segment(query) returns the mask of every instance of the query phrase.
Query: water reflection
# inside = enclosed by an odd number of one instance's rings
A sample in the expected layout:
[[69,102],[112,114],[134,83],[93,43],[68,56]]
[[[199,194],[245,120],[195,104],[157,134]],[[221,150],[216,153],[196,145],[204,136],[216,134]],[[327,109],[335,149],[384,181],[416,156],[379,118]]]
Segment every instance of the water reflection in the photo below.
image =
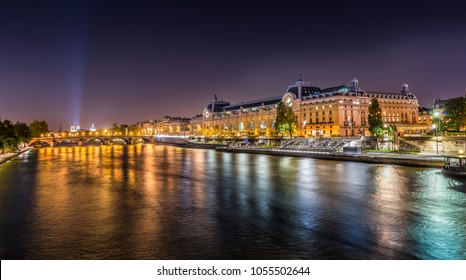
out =
[[466,197],[464,180],[444,177],[438,169],[432,169],[257,155],[221,153],[210,150],[186,149],[166,146],[138,145],[114,146],[63,147],[38,149],[0,167],[0,254],[1,258],[52,259],[121,259],[364,259],[466,259]]

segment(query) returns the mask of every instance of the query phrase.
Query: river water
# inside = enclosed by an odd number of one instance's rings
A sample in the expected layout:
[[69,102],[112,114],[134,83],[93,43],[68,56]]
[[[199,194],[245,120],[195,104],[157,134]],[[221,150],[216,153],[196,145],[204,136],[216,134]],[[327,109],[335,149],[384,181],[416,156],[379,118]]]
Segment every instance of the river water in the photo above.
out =
[[409,167],[247,154],[232,154],[207,150],[148,145],[69,147],[42,148],[34,150],[0,166],[0,259],[466,259],[466,180],[445,177],[439,169]]

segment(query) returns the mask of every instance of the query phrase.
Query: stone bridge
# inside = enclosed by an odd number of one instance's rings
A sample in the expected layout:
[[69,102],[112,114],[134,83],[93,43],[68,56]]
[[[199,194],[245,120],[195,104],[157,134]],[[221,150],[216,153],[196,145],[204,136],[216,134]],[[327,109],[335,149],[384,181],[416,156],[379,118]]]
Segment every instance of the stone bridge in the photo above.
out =
[[70,144],[75,144],[81,146],[91,142],[95,141],[99,142],[104,145],[110,145],[116,143],[134,144],[135,143],[155,143],[154,136],[67,136],[69,137],[63,136],[65,137],[46,137],[32,138],[30,142],[29,141],[29,146],[40,144],[46,144],[52,147],[63,143]]

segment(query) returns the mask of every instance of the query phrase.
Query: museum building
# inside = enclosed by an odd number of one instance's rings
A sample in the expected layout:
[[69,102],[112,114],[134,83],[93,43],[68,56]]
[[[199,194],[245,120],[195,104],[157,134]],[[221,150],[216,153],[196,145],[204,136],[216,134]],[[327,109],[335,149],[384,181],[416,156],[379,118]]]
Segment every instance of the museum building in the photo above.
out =
[[233,104],[219,99],[215,96],[212,102],[203,110],[202,119],[202,130],[204,136],[245,137],[272,137],[279,136],[274,128],[277,106],[280,101],[292,107],[297,119],[297,129],[293,135],[304,137],[359,136],[370,135],[368,120],[369,113],[368,108],[372,99],[377,98],[381,106],[383,122],[388,125],[395,125],[401,133],[409,133],[418,129],[417,124],[419,103],[415,95],[410,92],[407,84],[403,84],[400,93],[393,93],[366,91],[360,88],[357,79],[353,79],[350,84],[327,88],[321,88],[299,79],[294,85],[289,86],[286,92],[282,95],[269,98]]

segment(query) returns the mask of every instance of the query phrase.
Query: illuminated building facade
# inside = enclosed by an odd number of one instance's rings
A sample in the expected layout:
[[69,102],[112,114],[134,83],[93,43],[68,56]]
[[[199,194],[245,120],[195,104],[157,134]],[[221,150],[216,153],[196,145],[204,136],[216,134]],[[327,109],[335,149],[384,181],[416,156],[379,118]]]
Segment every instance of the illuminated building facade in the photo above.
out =
[[190,125],[190,127],[191,135],[196,136],[202,136],[203,134],[203,115],[201,114],[199,114],[191,118]]
[[141,122],[140,125],[141,126],[143,135],[154,135],[156,131],[156,124],[158,121],[151,120],[148,120]]
[[409,133],[417,129],[418,110],[419,106],[416,96],[410,92],[407,84],[403,84],[400,93],[371,92],[362,90],[359,86],[358,80],[353,79],[350,84],[322,89],[300,79],[293,85],[289,86],[286,92],[280,96],[248,102],[244,102],[232,105],[228,102],[220,101],[216,98],[203,110],[203,135],[208,136],[241,136],[272,137],[277,136],[277,132],[272,128],[276,117],[276,108],[280,100],[292,108],[296,115],[298,126],[294,136],[308,137],[335,136],[355,136],[370,135],[369,130],[368,117],[369,113],[368,108],[372,99],[377,98],[380,104],[382,111],[383,122],[388,125],[395,125],[401,133]]
[[232,105],[228,102],[217,100],[216,95],[214,99],[203,111],[203,130],[204,136],[223,136],[227,137],[240,136],[263,136],[268,137],[273,136],[277,136],[276,132],[273,128],[273,123],[276,117],[276,106],[282,98],[282,96],[248,102],[244,102]]
[[157,134],[174,135],[189,135],[190,133],[190,118],[165,116],[164,118],[156,123],[155,124],[155,133]]

